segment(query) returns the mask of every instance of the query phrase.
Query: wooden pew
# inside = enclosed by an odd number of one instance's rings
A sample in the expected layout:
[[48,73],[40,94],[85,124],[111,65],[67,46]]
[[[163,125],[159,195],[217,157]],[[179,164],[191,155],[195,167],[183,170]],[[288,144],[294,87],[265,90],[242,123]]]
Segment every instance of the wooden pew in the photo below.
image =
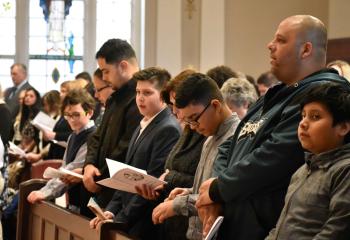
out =
[[118,230],[118,225],[115,223],[104,223],[101,227],[101,232],[89,228],[89,220],[82,216],[73,213],[50,202],[46,201],[40,204],[30,204],[26,199],[29,193],[34,190],[40,189],[47,181],[40,179],[33,179],[20,184],[18,213],[17,228],[17,240],[101,240],[126,240],[133,239]]

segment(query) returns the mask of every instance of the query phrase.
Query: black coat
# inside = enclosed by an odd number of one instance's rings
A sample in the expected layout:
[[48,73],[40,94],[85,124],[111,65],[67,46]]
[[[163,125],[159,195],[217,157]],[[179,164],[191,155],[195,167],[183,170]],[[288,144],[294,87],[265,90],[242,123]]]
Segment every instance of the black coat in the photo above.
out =
[[[95,181],[97,181],[109,177],[109,174],[105,158],[113,159],[124,163],[129,143],[133,133],[139,124],[139,123],[142,118],[137,108],[135,99],[136,93],[136,84],[135,80],[131,79],[117,91],[113,93],[107,102],[105,112],[101,124],[89,139],[85,165],[91,164],[98,168],[102,176],[96,178]],[[97,194],[97,200],[101,207],[105,207],[114,193],[104,187],[101,192]]]

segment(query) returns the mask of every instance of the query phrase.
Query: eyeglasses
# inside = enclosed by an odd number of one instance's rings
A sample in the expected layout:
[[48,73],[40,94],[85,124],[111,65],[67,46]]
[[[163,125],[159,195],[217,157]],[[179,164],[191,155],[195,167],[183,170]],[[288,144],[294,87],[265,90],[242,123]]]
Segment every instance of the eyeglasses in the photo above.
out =
[[202,111],[203,112],[198,113],[200,114],[192,120],[183,120],[185,123],[191,125],[193,127],[197,127],[199,126],[199,122],[198,121],[200,118],[208,108],[211,104],[211,102],[209,102],[206,106]]
[[80,113],[82,112],[77,112],[69,113],[65,112],[63,115],[66,120],[73,119],[71,120],[76,120],[80,118],[81,116],[85,114],[86,116],[86,112]]
[[99,93],[103,90],[112,86],[108,85],[107,85],[98,89],[96,87],[95,91],[98,93]]

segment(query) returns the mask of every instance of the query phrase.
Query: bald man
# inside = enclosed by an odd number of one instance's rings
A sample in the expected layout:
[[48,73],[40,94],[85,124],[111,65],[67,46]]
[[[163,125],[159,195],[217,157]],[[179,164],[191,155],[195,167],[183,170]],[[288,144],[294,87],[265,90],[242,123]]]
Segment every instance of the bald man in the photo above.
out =
[[229,161],[227,168],[221,170],[217,178],[212,178],[203,183],[199,191],[200,195],[197,201],[196,206],[204,225],[203,233],[206,235],[217,215],[223,214],[225,218],[220,230],[220,239],[251,240],[264,239],[275,225],[283,206],[285,194],[292,174],[300,167],[304,160],[303,150],[297,138],[297,127],[301,117],[299,103],[306,91],[311,87],[329,81],[334,81],[349,87],[347,81],[331,70],[325,68],[326,59],[327,31],[323,23],[317,18],[306,15],[299,15],[287,18],[280,23],[273,39],[268,45],[270,53],[271,72],[283,83],[269,89],[265,97],[261,98],[250,109],[247,115],[242,120],[230,142],[226,142],[219,150],[216,163]]

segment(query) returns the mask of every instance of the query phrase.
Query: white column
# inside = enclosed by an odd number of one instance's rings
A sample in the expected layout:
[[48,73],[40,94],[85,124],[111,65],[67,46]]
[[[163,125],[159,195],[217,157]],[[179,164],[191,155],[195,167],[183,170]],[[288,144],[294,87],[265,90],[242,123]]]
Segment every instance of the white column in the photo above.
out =
[[225,9],[224,11],[225,1],[223,0],[202,0],[201,23],[201,38],[200,61],[200,70],[204,72],[211,68],[225,63]]
[[29,59],[29,7],[30,1],[28,0],[16,0],[16,49],[15,62],[20,63],[26,64],[28,67]]
[[96,45],[96,0],[86,0],[85,2],[84,15],[84,48],[83,57],[84,71],[88,71],[90,74],[94,74],[93,73],[97,67],[96,60],[95,61]]
[[181,69],[181,5],[181,1],[167,0],[158,0],[157,11],[158,20],[157,23],[157,48],[156,57],[157,61],[156,64],[167,69],[172,75],[177,74]]

